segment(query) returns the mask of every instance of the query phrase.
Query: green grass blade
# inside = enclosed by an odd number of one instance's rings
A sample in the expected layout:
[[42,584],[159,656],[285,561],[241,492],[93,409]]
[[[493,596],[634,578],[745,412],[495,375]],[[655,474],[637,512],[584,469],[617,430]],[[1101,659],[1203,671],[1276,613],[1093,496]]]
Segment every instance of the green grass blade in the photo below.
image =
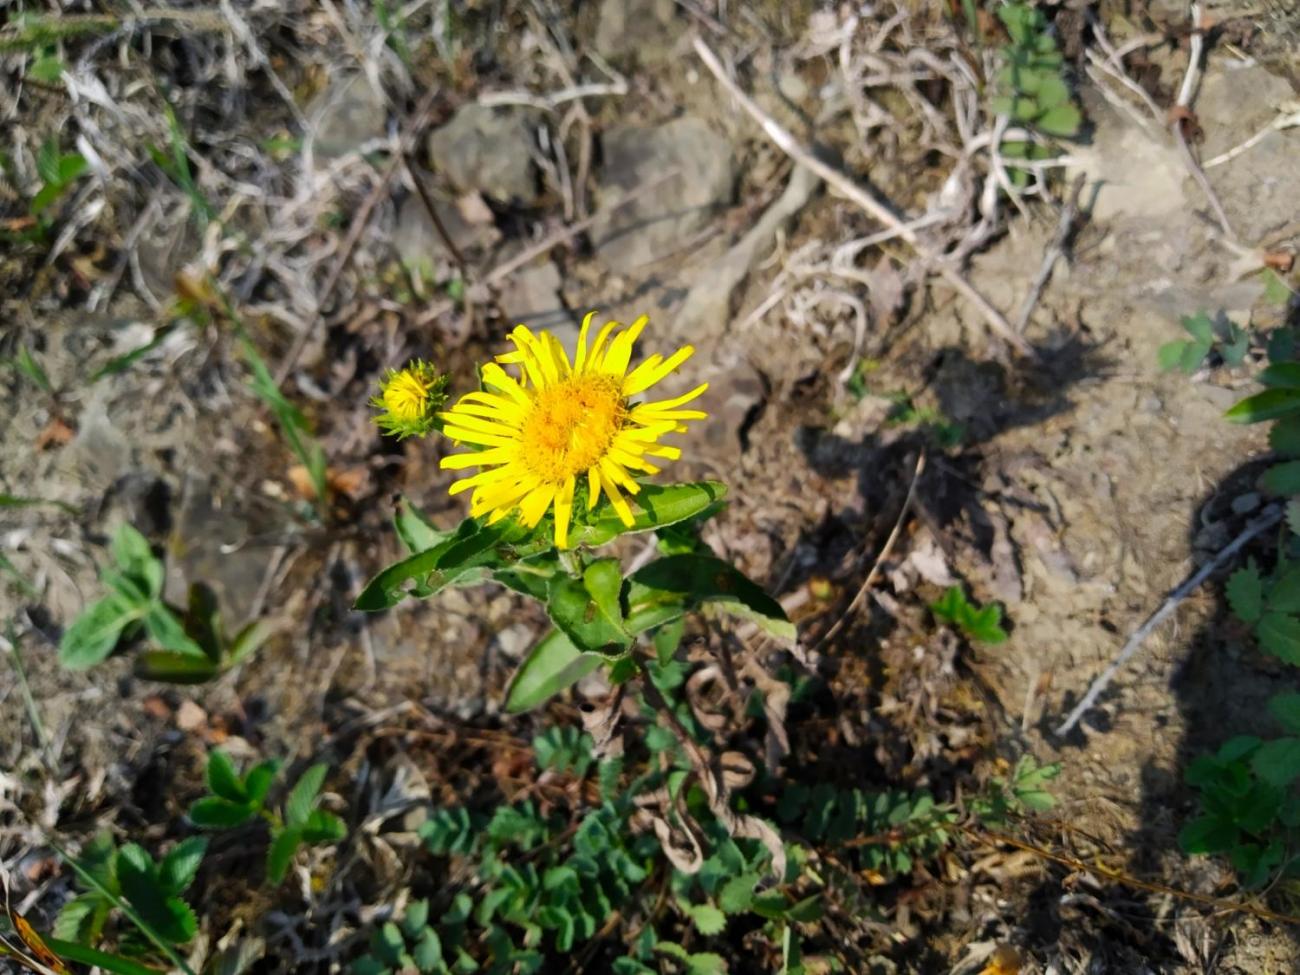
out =
[[117,975],[164,975],[159,969],[148,967],[137,962],[79,944],[49,937],[44,937],[45,944],[64,960],[97,967]]

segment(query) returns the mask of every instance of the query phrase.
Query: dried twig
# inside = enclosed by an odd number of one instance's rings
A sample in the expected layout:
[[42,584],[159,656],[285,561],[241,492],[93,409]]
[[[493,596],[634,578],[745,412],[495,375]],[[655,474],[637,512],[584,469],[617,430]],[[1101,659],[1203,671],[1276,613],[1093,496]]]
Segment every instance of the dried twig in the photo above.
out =
[[1048,250],[1038,273],[1034,280],[1023,304],[1016,322],[1016,330],[1023,333],[1036,306],[1052,274],[1056,261],[1065,253],[1074,230],[1079,214],[1079,200],[1086,181],[1086,174],[1080,174],[1075,180],[1068,200],[1062,212],[1053,244]]
[[1037,353],[1029,343],[1013,329],[1004,316],[952,266],[948,265],[925,247],[913,229],[887,206],[839,170],[829,165],[797,141],[792,134],[769,115],[731,79],[718,57],[698,35],[693,41],[695,51],[716,79],[760,126],[771,141],[793,159],[813,172],[874,218],[887,226],[911,246],[922,259],[934,266],[939,275],[978,308],[990,327],[1022,355],[1031,359],[1037,359]]
[[819,639],[809,652],[810,656],[828,643],[843,627],[851,616],[858,610],[871,588],[879,578],[881,567],[890,555],[900,535],[907,516],[911,508],[919,479],[925,468],[926,454],[923,448],[918,456],[910,484],[898,517],[892,530],[867,576],[853,599],[840,617]]
[[1165,621],[1183,600],[1211,575],[1240,551],[1249,541],[1281,520],[1284,508],[1276,504],[1254,520],[1230,543],[1166,598],[1163,604],[1133,633],[1116,658],[1094,681],[1085,695],[1054,732],[1059,738],[1067,735],[1087,711],[1091,709],[1120,669],[1133,655],[1151,633]]
[[1190,113],[1190,106],[1198,86],[1201,73],[1204,44],[1203,31],[1201,23],[1201,5],[1194,1],[1191,5],[1192,28],[1188,67],[1181,84],[1174,114],[1170,125],[1175,141],[1185,165],[1208,201],[1226,237],[1233,240],[1237,239],[1222,204],[1201,167],[1192,155],[1183,130],[1183,118]]

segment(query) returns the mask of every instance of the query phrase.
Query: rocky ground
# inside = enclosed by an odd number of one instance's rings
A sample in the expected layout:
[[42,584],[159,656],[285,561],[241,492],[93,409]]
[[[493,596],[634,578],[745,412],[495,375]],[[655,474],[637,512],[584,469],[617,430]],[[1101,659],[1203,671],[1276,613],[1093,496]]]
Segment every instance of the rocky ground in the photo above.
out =
[[[947,81],[862,80],[909,64],[907,51],[958,43],[944,4],[910,14],[907,38],[883,30],[880,11],[611,0],[569,11],[550,3],[472,5],[453,30],[418,3],[399,29],[352,3],[281,12],[239,3],[189,22],[127,15],[102,32],[57,40],[63,79],[0,92],[0,150],[12,163],[0,185],[0,320],[5,357],[29,349],[48,381],[5,370],[0,491],[40,503],[0,509],[4,612],[35,704],[29,711],[15,670],[0,679],[0,857],[29,911],[55,908],[68,888],[39,830],[77,842],[102,825],[162,838],[198,792],[206,747],[305,758],[333,750],[331,787],[362,823],[393,799],[446,799],[446,770],[398,753],[372,765],[372,743],[415,715],[442,730],[530,726],[498,714],[509,669],[542,630],[541,613],[499,590],[457,590],[371,618],[350,609],[363,581],[400,551],[388,523],[399,492],[448,525],[462,513],[430,443],[381,440],[366,402],[382,369],[421,355],[461,378],[518,320],[569,339],[585,309],[625,319],[649,313],[656,347],[689,340],[699,351],[679,383],[708,380],[710,413],[675,474],[720,477],[734,492],[710,542],[777,595],[801,626],[808,663],[861,688],[845,695],[896,762],[908,785],[945,789],[942,767],[987,771],[1023,752],[1065,763],[1049,837],[1069,847],[1109,851],[1133,876],[1206,895],[1231,892],[1230,871],[1181,856],[1174,838],[1191,807],[1180,770],[1190,754],[1262,725],[1261,702],[1286,681],[1227,619],[1217,583],[1193,592],[1066,739],[1052,731],[1166,593],[1237,535],[1262,503],[1253,483],[1262,437],[1221,417],[1249,386],[1252,364],[1162,374],[1156,350],[1180,335],[1179,315],[1203,311],[1263,331],[1295,311],[1260,278],[1262,255],[1290,253],[1300,232],[1300,131],[1279,126],[1232,159],[1205,169],[1228,229],[1171,141],[1166,117],[1188,69],[1187,16],[1181,4],[1061,4],[1054,18],[1088,121],[1063,173],[1022,205],[980,210],[988,161],[947,151],[954,127],[927,119]],[[1003,849],[971,852],[963,866],[970,894],[899,930],[931,944],[956,972],[990,942],[1016,945],[1029,972],[1283,972],[1296,968],[1295,932]],[[166,550],[169,594],[199,579],[215,586],[229,619],[267,618],[277,634],[251,661],[209,686],[176,689],[135,680],[125,658],[79,674],[58,667],[59,632],[93,597],[111,528],[125,519]],[[1285,7],[1252,14],[1211,4],[1218,25],[1195,96],[1196,157],[1211,161],[1297,110],[1296,19]],[[1013,323],[1008,337],[899,239],[854,245],[883,226],[771,142],[696,55],[695,36],[719,52],[763,113],[909,219],[936,215],[919,247],[972,246],[965,278]],[[211,273],[223,284],[286,394],[308,415],[324,446],[334,493],[323,511],[248,380],[235,336],[220,315],[176,325],[171,306]],[[924,604],[952,581],[1005,606],[1012,639],[957,655],[926,628]],[[42,244],[18,244],[39,147],[52,136],[90,161]],[[825,647],[818,642],[858,587],[899,513],[922,445],[927,458],[903,536],[867,606]],[[400,840],[373,837],[364,884],[338,883],[311,906],[327,915],[349,897],[387,898],[405,882]],[[262,932],[269,964],[317,928],[279,912]],[[1113,46],[1135,41],[1122,79],[1087,56],[1103,49],[1084,15],[1101,18]],[[1019,314],[1064,226],[1069,232],[1041,295]],[[238,898],[214,889],[205,904],[220,913]],[[181,131],[186,168],[166,165]],[[14,79],[25,56],[0,52]]]

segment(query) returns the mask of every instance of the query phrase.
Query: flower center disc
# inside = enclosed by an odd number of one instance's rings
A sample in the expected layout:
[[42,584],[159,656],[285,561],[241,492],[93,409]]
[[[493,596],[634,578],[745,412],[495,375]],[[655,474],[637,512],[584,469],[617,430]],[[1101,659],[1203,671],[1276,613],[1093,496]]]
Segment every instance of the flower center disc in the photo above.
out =
[[609,449],[616,435],[625,423],[627,410],[618,378],[605,375],[584,375],[569,378],[555,385],[535,391],[532,407],[524,421],[521,433],[521,457],[530,471],[545,482],[559,483],[596,465]]

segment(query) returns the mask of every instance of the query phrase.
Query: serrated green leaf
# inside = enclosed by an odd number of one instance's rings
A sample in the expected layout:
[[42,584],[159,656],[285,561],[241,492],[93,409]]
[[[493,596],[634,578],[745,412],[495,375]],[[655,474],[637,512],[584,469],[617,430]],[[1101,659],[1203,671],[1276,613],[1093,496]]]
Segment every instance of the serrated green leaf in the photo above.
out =
[[1223,852],[1231,848],[1237,841],[1239,833],[1232,821],[1218,815],[1210,814],[1201,816],[1185,825],[1179,834],[1179,843],[1186,854],[1210,854]]
[[56,918],[52,931],[54,938],[81,943],[89,943],[96,913],[102,909],[106,912],[111,903],[96,892],[81,893],[64,904]]
[[1259,571],[1252,565],[1238,569],[1229,579],[1225,588],[1227,599],[1234,614],[1244,622],[1251,623],[1258,621],[1263,609],[1263,584]]
[[308,815],[302,826],[303,840],[308,843],[335,843],[345,838],[347,834],[347,827],[343,820],[333,813],[319,809],[314,809]]
[[191,940],[197,931],[197,918],[187,904],[178,897],[168,895],[155,865],[142,848],[135,844],[127,844],[120,849],[117,860],[117,873],[123,896],[138,913],[143,921],[147,924],[163,939],[174,944],[183,944]]
[[1276,612],[1264,612],[1256,626],[1256,634],[1262,648],[1285,662],[1300,665],[1300,619],[1284,613]]
[[206,837],[196,836],[187,838],[179,843],[165,856],[160,865],[159,874],[162,886],[170,895],[178,895],[185,891],[193,882],[206,851],[208,841]]
[[65,631],[59,644],[59,657],[61,665],[76,670],[85,669],[102,661],[109,656],[125,628],[140,618],[143,610],[115,592],[91,605]]
[[759,875],[755,873],[746,873],[733,877],[723,884],[718,893],[718,904],[721,910],[729,914],[737,914],[747,912],[753,901],[755,889],[760,879]]
[[1300,565],[1296,565],[1284,570],[1268,587],[1265,603],[1268,609],[1273,611],[1294,613],[1300,611]]
[[1262,488],[1272,494],[1279,496],[1289,496],[1300,494],[1300,460],[1295,460],[1273,465],[1260,477],[1260,484]]
[[302,833],[296,828],[290,827],[279,832],[274,838],[268,851],[266,867],[268,883],[276,887],[283,882],[293,858],[302,841]]
[[716,907],[710,904],[682,904],[683,908],[690,918],[697,931],[703,936],[713,936],[721,933],[726,927],[727,922],[726,915]]
[[1278,419],[1300,412],[1300,390],[1273,388],[1251,396],[1239,402],[1224,413],[1225,419],[1231,422],[1248,424]]
[[272,759],[264,761],[250,769],[244,778],[244,787],[247,793],[248,802],[255,808],[260,808],[280,767],[280,761]]
[[1252,760],[1252,768],[1263,780],[1275,786],[1283,787],[1300,778],[1300,738],[1288,737],[1264,743],[1254,754]]
[[317,763],[306,770],[298,780],[286,799],[284,806],[285,823],[291,827],[300,827],[304,825],[315,805],[316,799],[328,772],[328,765],[324,763]]
[[246,803],[249,797],[244,784],[229,757],[220,749],[214,749],[209,753],[206,771],[207,786],[213,795],[238,804]]
[[231,828],[247,822],[254,815],[254,809],[250,806],[215,797],[206,797],[198,800],[190,806],[187,815],[194,825],[204,828]]

